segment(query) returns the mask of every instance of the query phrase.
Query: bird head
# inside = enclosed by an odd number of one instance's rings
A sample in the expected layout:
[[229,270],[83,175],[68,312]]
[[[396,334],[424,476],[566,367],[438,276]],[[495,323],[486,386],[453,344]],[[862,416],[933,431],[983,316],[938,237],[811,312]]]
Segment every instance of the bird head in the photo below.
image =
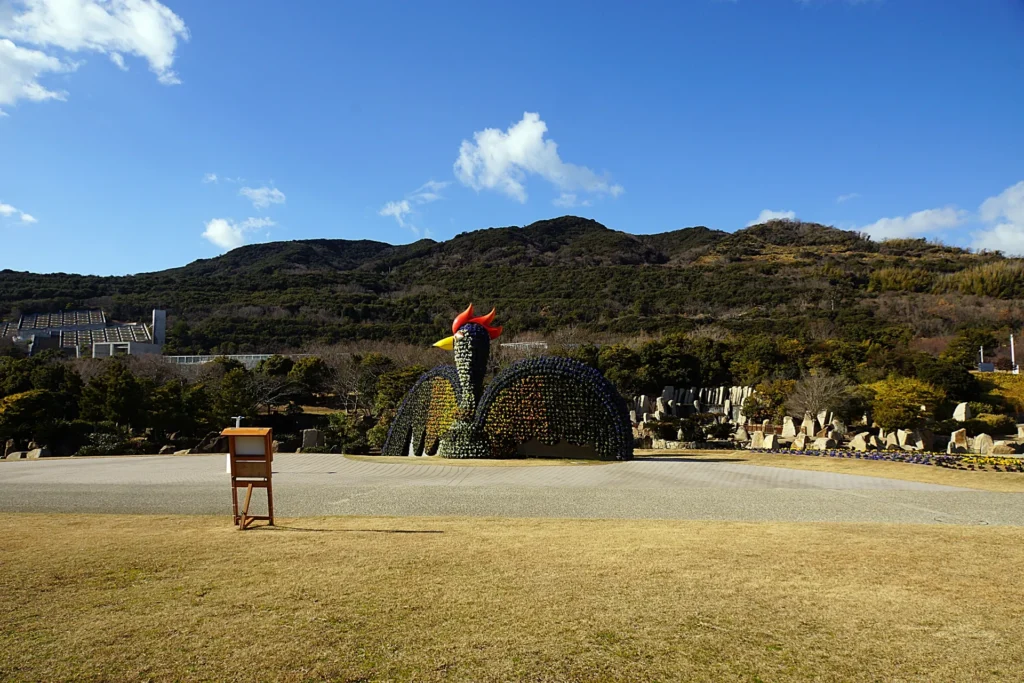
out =
[[502,327],[491,326],[496,313],[494,309],[485,316],[475,316],[472,303],[454,319],[452,326],[453,335],[436,342],[433,346],[447,350],[454,350],[457,346],[472,345],[474,340],[487,341],[497,338],[502,333]]

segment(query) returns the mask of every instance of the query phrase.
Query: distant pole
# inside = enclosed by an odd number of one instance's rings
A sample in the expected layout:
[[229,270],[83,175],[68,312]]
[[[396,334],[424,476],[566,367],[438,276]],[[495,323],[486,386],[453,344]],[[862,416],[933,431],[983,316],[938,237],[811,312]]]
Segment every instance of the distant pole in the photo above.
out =
[[980,363],[984,363],[984,348],[982,345],[980,348]]
[[236,429],[241,427],[241,422],[244,417],[245,416],[234,416],[233,418],[235,421],[235,425]]
[[1019,373],[1015,359],[1015,353],[1014,336],[1011,332],[1010,338],[1011,354],[1011,371],[1015,374]]

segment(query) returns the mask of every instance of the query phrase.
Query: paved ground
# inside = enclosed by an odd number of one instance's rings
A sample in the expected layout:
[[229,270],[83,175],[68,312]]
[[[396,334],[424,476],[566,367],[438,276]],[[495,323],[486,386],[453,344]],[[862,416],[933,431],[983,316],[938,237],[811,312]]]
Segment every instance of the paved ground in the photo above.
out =
[[[734,462],[646,460],[595,466],[509,467],[467,467],[391,464],[349,460],[340,455],[280,454],[274,458],[276,514],[282,517],[345,514],[384,515],[454,515],[520,517],[648,518],[807,521],[850,521],[1024,525],[1024,494],[994,493],[889,479],[738,464]],[[230,514],[230,497],[224,455],[96,458],[0,462],[0,511]]]

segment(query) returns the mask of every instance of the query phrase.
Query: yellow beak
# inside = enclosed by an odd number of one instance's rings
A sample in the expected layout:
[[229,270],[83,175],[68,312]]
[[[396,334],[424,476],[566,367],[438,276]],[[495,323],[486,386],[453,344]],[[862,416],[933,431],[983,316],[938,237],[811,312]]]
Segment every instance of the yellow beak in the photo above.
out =
[[432,345],[435,347],[450,351],[454,349],[455,336],[450,336],[441,340]]

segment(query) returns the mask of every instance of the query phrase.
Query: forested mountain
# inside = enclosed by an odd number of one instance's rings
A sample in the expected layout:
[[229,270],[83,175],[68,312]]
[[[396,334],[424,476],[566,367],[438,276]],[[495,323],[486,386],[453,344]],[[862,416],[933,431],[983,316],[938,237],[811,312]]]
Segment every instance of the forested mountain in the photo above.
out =
[[963,325],[1010,326],[1023,322],[1024,268],[1021,260],[915,240],[873,242],[862,235],[812,223],[776,221],[728,233],[698,226],[654,235],[632,235],[580,217],[567,216],[520,227],[493,228],[464,233],[442,243],[427,239],[399,247],[369,240],[309,240],[256,244],[170,270],[120,277],[105,277],[0,271],[0,317],[72,307],[102,306],[115,319],[144,320],[153,306],[170,310],[169,352],[273,351],[298,348],[309,343],[364,339],[433,341],[468,302],[497,307],[508,338],[529,330],[547,334],[568,326],[592,337],[682,331],[709,324],[737,332],[760,332],[856,339],[947,335]]

